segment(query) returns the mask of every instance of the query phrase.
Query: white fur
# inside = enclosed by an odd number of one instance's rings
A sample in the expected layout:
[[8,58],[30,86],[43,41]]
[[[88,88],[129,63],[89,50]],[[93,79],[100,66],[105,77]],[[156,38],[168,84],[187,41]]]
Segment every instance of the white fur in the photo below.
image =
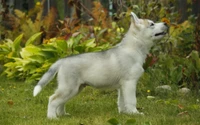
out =
[[65,115],[65,103],[70,99],[76,95],[87,85],[92,86],[96,88],[114,88],[118,89],[118,107],[119,113],[136,114],[140,114],[136,107],[137,100],[136,99],[136,90],[137,82],[140,77],[144,71],[142,66],[148,53],[150,49],[153,45],[155,40],[161,39],[165,34],[168,28],[165,23],[155,23],[149,20],[140,19],[133,13],[131,13],[133,18],[132,19],[130,27],[127,33],[120,44],[113,48],[102,52],[88,53],[73,56],[62,59],[53,64],[50,68],[48,72],[46,72],[38,83],[34,90],[34,97],[41,91],[42,87],[46,85],[54,76],[58,71],[57,77],[58,83],[58,87],[54,94],[49,98],[47,118],[56,118],[59,116]]
[[33,94],[34,98],[38,93],[41,93],[39,92],[43,89],[42,88],[40,85],[36,85],[34,89]]

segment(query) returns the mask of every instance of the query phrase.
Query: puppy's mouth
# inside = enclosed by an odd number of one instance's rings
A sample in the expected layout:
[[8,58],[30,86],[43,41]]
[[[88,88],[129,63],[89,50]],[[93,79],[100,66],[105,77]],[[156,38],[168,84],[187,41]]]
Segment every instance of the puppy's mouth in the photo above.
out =
[[166,35],[168,33],[166,31],[162,31],[164,32],[156,33],[155,36]]

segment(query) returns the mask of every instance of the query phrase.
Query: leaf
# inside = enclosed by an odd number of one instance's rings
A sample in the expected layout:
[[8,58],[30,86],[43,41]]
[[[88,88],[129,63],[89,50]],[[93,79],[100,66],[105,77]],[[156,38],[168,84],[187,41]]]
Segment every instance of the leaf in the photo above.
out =
[[7,103],[10,107],[11,106],[14,104],[13,100],[8,100]]
[[191,54],[192,61],[193,59],[195,62],[195,68],[197,68],[197,70],[200,70],[200,62],[199,53],[196,51],[192,51]]
[[126,121],[125,125],[136,125],[136,120],[134,119],[130,119]]
[[13,50],[11,51],[17,52],[15,51],[19,51],[20,47],[21,49],[20,44],[21,43],[23,36],[23,34],[20,35],[14,40],[13,45]]
[[199,55],[197,51],[192,51],[191,54],[192,59],[196,60],[199,59]]
[[30,45],[31,44],[42,34],[42,32],[38,32],[40,33],[37,33],[31,36],[27,41],[25,45],[26,46]]
[[25,13],[17,9],[14,10],[14,11],[17,16],[17,17],[21,18],[25,17]]
[[81,34],[75,37],[74,38],[75,42],[74,40],[74,46],[78,45],[83,37],[83,35]]
[[96,46],[95,42],[95,38],[91,39],[85,41],[85,46],[88,47],[92,47],[92,48]]
[[97,34],[97,38],[98,38],[102,35],[107,31],[107,28],[106,28],[102,30]]
[[56,47],[55,47],[51,44],[44,44],[42,50],[42,51],[49,52],[57,52]]
[[49,51],[43,50],[45,51],[41,51],[40,54],[41,56],[46,57],[44,58],[49,60],[50,59],[54,59],[56,56],[57,58],[56,59],[58,59],[59,58],[57,54],[55,52]]
[[144,125],[152,125],[151,122],[145,122]]
[[85,52],[85,48],[82,46],[75,46],[74,49],[74,53],[77,52],[77,54]]
[[200,109],[200,105],[196,104],[194,104],[189,107],[194,110],[199,110]]
[[67,40],[67,44],[68,48],[72,48],[72,47],[74,44],[74,38],[69,38],[71,39]]
[[29,61],[30,60],[34,62],[37,62],[41,64],[44,63],[45,59],[43,56],[39,55],[33,55],[29,57]]
[[3,52],[7,52],[7,54],[12,51],[13,43],[13,41],[9,39],[7,39],[3,42],[2,46],[0,43],[0,51]]
[[63,52],[65,52],[66,51],[68,47],[67,48],[67,44],[65,40],[56,40],[57,48],[58,49],[59,49]]
[[183,77],[183,73],[182,72],[183,66],[182,65],[178,65],[178,66],[174,68],[174,69],[170,71],[170,75],[172,79],[172,82],[176,83],[180,82]]
[[28,45],[30,46],[26,46],[25,49],[24,47],[20,53],[21,57],[24,59],[29,57],[33,55],[39,55],[41,50],[41,49],[33,45]]
[[180,104],[177,105],[179,109],[183,110],[184,108],[184,106]]
[[17,70],[15,67],[16,67],[16,63],[12,62],[9,62],[3,65],[6,67],[6,68],[3,73],[3,74],[7,75],[8,78],[18,77],[16,76]]
[[58,57],[58,51],[56,47],[52,44],[45,44],[42,48],[40,54],[41,55],[45,57],[47,59],[55,57]]
[[108,120],[108,124],[109,123],[112,125],[121,125],[118,121],[117,119],[113,118],[112,118]]
[[28,71],[28,74],[27,75],[35,73],[35,69],[37,68],[36,63],[29,61],[31,62],[27,63],[24,67],[23,65],[23,72],[24,76],[26,74],[24,72]]
[[189,115],[188,111],[185,111],[178,113],[177,117],[178,116],[188,116]]

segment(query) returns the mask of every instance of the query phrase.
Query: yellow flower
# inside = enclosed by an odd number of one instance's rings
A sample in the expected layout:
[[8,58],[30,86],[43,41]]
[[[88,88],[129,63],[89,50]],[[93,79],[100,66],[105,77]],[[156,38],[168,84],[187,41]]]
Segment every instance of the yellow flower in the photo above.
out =
[[124,28],[120,28],[120,31],[123,33],[124,32]]
[[116,30],[117,32],[122,33],[124,32],[124,28],[122,28],[118,27]]
[[39,6],[42,4],[39,2],[37,2],[36,5]]
[[98,30],[101,30],[101,27],[98,27]]
[[95,31],[100,31],[101,29],[101,27],[94,27],[94,31],[97,32]]
[[147,89],[147,93],[150,93],[152,91],[148,90]]
[[110,32],[113,30],[109,28],[107,31]]
[[43,42],[45,44],[50,43],[50,40],[46,39],[44,39]]
[[115,31],[120,32],[120,28],[116,28],[118,29]]

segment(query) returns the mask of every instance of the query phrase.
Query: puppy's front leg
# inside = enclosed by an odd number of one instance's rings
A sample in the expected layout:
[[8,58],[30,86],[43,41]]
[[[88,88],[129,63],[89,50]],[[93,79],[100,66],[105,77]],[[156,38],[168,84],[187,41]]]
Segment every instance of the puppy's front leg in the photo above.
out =
[[127,80],[129,81],[124,81],[123,85],[121,87],[123,88],[121,88],[123,95],[124,102],[124,106],[125,108],[123,112],[129,114],[140,114],[137,109],[136,106],[137,102],[136,97],[136,90],[137,80]]

